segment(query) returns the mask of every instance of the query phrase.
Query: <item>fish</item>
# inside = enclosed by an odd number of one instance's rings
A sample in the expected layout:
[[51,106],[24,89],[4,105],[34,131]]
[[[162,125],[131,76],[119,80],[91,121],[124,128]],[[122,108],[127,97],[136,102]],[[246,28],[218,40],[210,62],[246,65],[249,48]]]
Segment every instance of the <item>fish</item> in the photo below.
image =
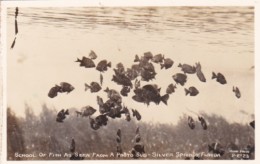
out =
[[100,85],[96,82],[91,82],[90,85],[89,85],[85,83],[85,90],[86,92],[89,88],[90,90],[90,92],[93,93],[98,92],[102,89]]
[[223,85],[227,83],[227,82],[223,74],[219,73],[215,74],[217,73],[212,72],[212,79],[216,79],[216,81]]
[[74,139],[72,138],[71,144],[70,147],[70,152],[72,153],[76,152],[75,151],[76,144]]
[[90,106],[86,106],[82,108],[83,113],[82,111],[82,117],[87,117],[93,115],[97,110]]
[[167,69],[171,68],[173,66],[174,62],[172,59],[168,58],[167,58],[163,60],[164,62],[160,64],[162,70],[163,68]]
[[198,119],[201,123],[202,128],[205,130],[207,130],[207,124],[204,118],[200,116],[198,116]]
[[19,8],[17,7],[16,6],[15,15],[15,20],[17,17],[19,12]]
[[122,98],[119,93],[115,90],[113,89],[109,89],[108,87],[103,91],[107,92],[107,97],[114,102],[119,103],[123,102],[122,101]]
[[164,56],[162,54],[158,54],[154,56],[153,55],[152,62],[157,63],[162,63],[164,59]]
[[142,69],[141,72],[141,80],[143,81],[147,81],[147,82],[151,80],[155,79],[155,77],[157,73],[153,71],[146,69]]
[[167,95],[168,94],[171,94],[175,92],[176,86],[177,85],[169,84],[166,90]]
[[139,68],[138,70],[133,68],[127,68],[127,70],[125,74],[125,75],[128,79],[133,80],[137,78],[140,74]]
[[56,85],[50,89],[48,93],[48,97],[53,98],[57,96],[58,94],[59,91],[60,93],[62,88],[60,86]]
[[100,72],[100,83],[102,87],[103,81],[103,76]]
[[217,142],[215,143],[211,143],[213,144],[208,145],[208,150],[209,152],[213,152],[215,154],[220,154],[218,155],[223,156],[225,152],[225,151],[222,145]]
[[176,83],[182,85],[183,87],[186,82],[187,80],[187,75],[185,74],[180,73],[176,73],[176,74],[172,76],[173,79]]
[[196,74],[198,78],[201,82],[206,82],[206,79],[202,71],[201,70],[201,66],[200,62],[196,63],[195,62]]
[[116,139],[117,143],[121,143],[121,129],[118,129],[117,131],[117,135]]
[[61,84],[60,82],[61,92],[64,92],[69,93],[75,89],[70,83],[65,82],[61,82]]
[[185,89],[185,95],[191,94],[189,95],[191,96],[195,96],[199,94],[199,91],[194,87],[189,87],[187,90],[185,87],[184,91]]
[[80,67],[91,68],[95,67],[95,64],[92,59],[86,58],[88,57],[83,56],[81,60],[78,58],[77,59],[75,62],[80,62]]
[[250,122],[249,125],[253,128],[255,129],[255,120],[254,120]]
[[95,60],[97,57],[96,53],[92,50],[91,50],[89,54],[89,58],[93,60]]
[[15,20],[15,35],[17,35],[18,31],[18,24],[16,18]]
[[132,108],[133,117],[136,117],[137,120],[140,121],[142,117],[141,116],[139,112],[137,110],[133,109]]
[[183,64],[179,63],[178,67],[180,67],[183,72],[188,74],[192,74],[196,73],[196,68],[193,66],[187,64]]
[[13,41],[10,49],[13,49],[15,45],[16,41],[16,36]]
[[106,115],[102,115],[102,114],[98,116],[95,118],[95,120],[96,124],[100,126],[106,126],[108,121],[108,119]]
[[117,71],[118,73],[123,74],[125,73],[125,67],[124,66],[121,62],[116,65]]
[[98,130],[100,127],[101,126],[97,124],[95,120],[96,119],[94,119],[90,117],[89,119],[90,121],[90,127],[94,130]]
[[102,60],[97,64],[96,69],[97,70],[101,72],[107,71],[107,68],[110,67],[111,69],[111,62],[109,62],[106,60]]
[[153,54],[150,52],[145,52],[143,56],[143,60],[148,61],[153,59]]
[[239,98],[241,97],[241,93],[238,87],[234,87],[233,85],[233,92],[234,92],[236,97]]
[[145,153],[144,147],[145,146],[140,143],[135,143],[134,148],[134,149],[137,153],[141,154]]
[[113,81],[119,85],[128,86],[130,86],[132,89],[133,83],[132,85],[131,79],[128,78],[125,73],[120,73],[115,69],[114,68],[115,75],[113,75],[112,80]]
[[120,92],[122,96],[123,96],[127,97],[129,92],[130,92],[131,88],[128,86],[123,86]]
[[124,113],[126,117],[126,119],[128,122],[132,120],[131,119],[130,113],[127,107],[124,106],[122,111],[120,112],[123,113]]
[[188,116],[188,124],[191,129],[194,129],[195,127],[195,123],[192,117],[190,116]]
[[67,108],[66,112],[63,108],[62,110],[58,112],[57,116],[56,121],[62,123],[65,118],[66,118],[66,115],[69,115],[69,111]]
[[153,102],[158,105],[161,101],[166,105],[169,98],[169,94],[166,94],[163,96],[160,95],[160,88],[155,84],[150,84],[146,85],[141,88],[136,88],[134,91],[135,95],[131,98],[134,100],[138,102],[142,102],[148,105],[151,103],[149,102]]

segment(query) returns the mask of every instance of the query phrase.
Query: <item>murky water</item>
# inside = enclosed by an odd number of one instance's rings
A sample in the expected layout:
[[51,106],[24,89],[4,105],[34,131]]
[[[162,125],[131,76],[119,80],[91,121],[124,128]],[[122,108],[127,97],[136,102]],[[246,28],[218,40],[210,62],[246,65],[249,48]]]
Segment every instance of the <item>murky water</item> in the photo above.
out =
[[[59,109],[65,107],[79,107],[87,104],[78,97],[86,97],[84,92],[77,92],[59,100],[49,100],[46,95],[50,86],[61,81],[70,81],[83,90],[83,83],[93,81],[99,77],[99,73],[90,72],[91,79],[81,76],[82,72],[87,71],[79,68],[73,62],[77,57],[86,56],[91,49],[97,52],[99,59],[106,58],[111,59],[112,63],[123,62],[126,66],[130,66],[134,55],[150,51],[155,54],[162,53],[176,61],[175,69],[160,73],[154,83],[160,83],[163,88],[172,82],[171,76],[176,72],[176,66],[178,62],[191,64],[200,61],[209,84],[201,84],[192,77],[190,85],[197,85],[201,90],[200,97],[191,99],[182,94],[183,87],[172,97],[168,107],[160,106],[158,107],[166,110],[165,114],[157,111],[158,106],[151,106],[152,112],[143,111],[150,114],[143,120],[156,121],[176,122],[176,118],[182,114],[187,107],[199,111],[222,114],[228,117],[233,116],[235,111],[244,110],[251,114],[254,113],[254,71],[250,70],[254,63],[254,8],[250,7],[133,7],[113,8],[82,7],[78,8],[19,8],[18,22],[19,30],[14,50],[8,50],[8,104],[15,108],[22,108],[25,102],[37,108],[44,102]],[[223,72],[228,76],[229,82],[225,89],[219,90],[211,80],[211,71]],[[8,26],[8,38],[7,42],[10,47],[14,36],[14,8],[9,8],[7,20]],[[234,100],[231,89],[233,84],[240,86],[243,94],[241,101]],[[133,102],[129,98],[125,100],[135,108],[147,108]],[[87,97],[90,102],[95,101],[96,96]],[[238,121],[242,117],[240,112],[234,120]],[[232,97],[219,99],[223,95]],[[230,90],[227,95],[222,90]],[[107,83],[109,86],[110,80],[107,76]],[[112,70],[107,74],[112,76]],[[229,112],[224,113],[229,108]],[[205,89],[205,95],[202,94]],[[157,118],[159,113],[161,117]],[[169,75],[168,79],[164,78]]]

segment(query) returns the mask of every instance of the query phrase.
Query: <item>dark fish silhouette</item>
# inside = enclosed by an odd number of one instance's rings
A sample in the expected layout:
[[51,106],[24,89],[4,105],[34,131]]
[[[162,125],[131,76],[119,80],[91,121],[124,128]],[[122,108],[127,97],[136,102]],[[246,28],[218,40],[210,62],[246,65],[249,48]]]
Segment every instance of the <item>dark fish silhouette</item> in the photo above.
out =
[[195,127],[195,123],[192,117],[188,116],[188,124],[191,129],[194,129]]
[[125,73],[121,73],[117,71],[119,70],[114,69],[115,75],[113,75],[112,80],[113,81],[117,83],[119,85],[128,86],[132,87],[132,83],[130,77],[129,79]]
[[69,115],[69,112],[67,108],[66,112],[63,108],[60,112],[58,112],[57,116],[56,121],[62,123],[63,121],[66,117],[66,115]]
[[201,66],[200,62],[196,63],[195,64],[196,70],[196,74],[200,81],[202,82],[206,82],[206,79],[202,71],[201,70]]
[[130,113],[127,107],[124,106],[122,112],[120,113],[124,113],[126,117],[127,122],[128,121],[131,121],[131,118]]
[[185,95],[191,94],[189,95],[191,96],[195,96],[200,93],[199,92],[195,87],[189,87],[187,90],[185,87],[184,91],[185,89]]
[[196,68],[193,66],[186,64],[181,64],[181,63],[177,66],[181,68],[181,70],[185,73],[192,74],[196,73]]
[[241,93],[238,87],[234,87],[233,85],[233,92],[234,92],[236,97],[239,98],[241,97]]
[[146,62],[142,62],[141,64],[141,61],[139,65],[141,69],[140,68],[141,72],[140,70],[141,75],[140,73],[141,77],[141,80],[145,81],[149,81],[155,79],[155,77],[157,73],[155,71],[154,65],[152,63]]
[[103,76],[100,72],[100,83],[102,87],[103,81]]
[[223,75],[220,73],[214,74],[216,73],[212,72],[212,79],[216,79],[215,78],[217,79],[215,80],[221,84],[226,84],[227,82],[224,76],[225,75]]
[[253,122],[252,120],[249,124],[251,127],[255,129],[255,119]]
[[155,102],[153,103],[158,104],[162,101],[165,104],[167,105],[167,103],[169,96],[170,95],[166,94],[163,96],[160,95],[160,88],[155,84],[149,84],[147,85],[146,85],[141,88],[136,88],[134,91],[135,95],[132,97],[135,101],[140,102],[142,102],[148,105],[151,103],[149,102]]
[[158,54],[154,56],[153,55],[152,61],[155,63],[162,63],[164,59],[164,56],[162,54]]
[[93,115],[97,110],[90,106],[85,106],[87,107],[83,107],[82,109],[83,113],[82,111],[82,117],[87,117]]
[[19,8],[17,7],[16,6],[15,16],[15,20],[17,17],[19,12]]
[[89,88],[91,93],[96,92],[98,92],[102,89],[100,85],[96,82],[91,82],[90,85],[89,85],[85,83],[85,90],[86,92]]
[[107,62],[107,60],[101,60],[98,64],[96,68],[96,70],[100,71],[101,72],[107,71],[107,68],[110,67],[111,67],[111,62]]
[[66,82],[62,82],[60,83],[61,91],[62,92],[64,92],[69,93],[75,89],[72,85]]
[[215,154],[220,154],[220,156],[223,156],[225,152],[225,151],[222,145],[221,145],[217,142],[215,143],[211,143],[213,144],[208,145],[208,150],[209,152],[213,152]]
[[143,56],[143,59],[142,60],[148,61],[153,59],[153,54],[150,52],[145,52]]
[[140,121],[142,117],[141,116],[139,112],[137,110],[133,109],[132,108],[133,117],[136,117],[137,120]]
[[72,139],[70,148],[70,152],[74,153],[75,151],[76,144],[74,139]]
[[130,93],[131,88],[128,86],[123,86],[120,92],[122,96],[126,96],[124,97],[128,96],[129,91]]
[[119,152],[120,154],[123,153],[121,145],[121,129],[118,129],[117,132],[116,140],[117,142],[117,150],[116,148],[118,154]]
[[93,60],[83,56],[81,60],[77,58],[78,59],[74,62],[80,62],[80,66],[83,67],[87,68],[91,68],[95,67],[95,62],[94,64]]
[[181,73],[177,73],[171,77],[173,78],[173,79],[176,83],[182,85],[183,87],[186,82],[187,80],[187,75]]
[[60,86],[56,85],[55,86],[51,88],[48,94],[49,97],[52,98],[56,97],[58,94],[59,91],[60,93],[62,88]]
[[176,85],[171,84],[169,85],[168,86],[166,90],[166,93],[169,94],[173,93],[174,91],[175,93]]
[[118,129],[117,131],[117,135],[116,139],[117,143],[121,143],[121,129]]
[[116,65],[117,71],[119,74],[124,74],[125,72],[125,67],[124,66],[121,62]]
[[11,48],[12,50],[14,48],[16,40],[16,37],[15,37],[12,43]]
[[207,130],[207,124],[204,118],[199,116],[198,115],[198,119],[201,123],[202,128],[205,130]]
[[92,50],[91,50],[89,54],[89,58],[93,60],[95,60],[97,57],[96,53]]
[[18,31],[18,26],[16,18],[15,20],[15,35],[17,35]]
[[120,103],[122,102],[122,98],[119,93],[115,90],[113,89],[109,89],[108,87],[103,91],[107,92],[107,95],[109,99],[115,102]]
[[161,64],[159,65],[161,65],[161,69],[166,68],[164,69],[168,69],[171,68],[174,63],[174,61],[172,59],[168,58],[167,58],[162,61],[165,61]]

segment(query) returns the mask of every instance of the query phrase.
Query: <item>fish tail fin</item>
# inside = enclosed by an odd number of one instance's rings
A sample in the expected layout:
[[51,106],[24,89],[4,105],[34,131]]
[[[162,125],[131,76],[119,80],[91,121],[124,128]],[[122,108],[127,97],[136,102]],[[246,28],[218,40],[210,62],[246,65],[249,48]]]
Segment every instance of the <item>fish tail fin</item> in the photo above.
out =
[[69,111],[68,108],[65,112],[65,115],[69,115]]
[[109,88],[108,87],[103,91],[108,92],[109,90]]
[[164,64],[160,64],[162,70],[164,67],[166,66]]
[[217,76],[213,71],[212,74],[212,79],[217,78]]
[[74,62],[81,62],[81,61],[78,57],[77,60]]
[[167,105],[167,102],[169,98],[169,94],[165,94],[165,95],[161,97],[161,101],[166,105]]
[[108,62],[107,66],[111,68],[111,62]]
[[178,67],[182,67],[182,65],[183,64],[179,63]]
[[185,94],[186,96],[191,92],[189,90],[185,88],[184,91],[185,89]]
[[91,87],[89,85],[85,83],[85,91],[86,91]]

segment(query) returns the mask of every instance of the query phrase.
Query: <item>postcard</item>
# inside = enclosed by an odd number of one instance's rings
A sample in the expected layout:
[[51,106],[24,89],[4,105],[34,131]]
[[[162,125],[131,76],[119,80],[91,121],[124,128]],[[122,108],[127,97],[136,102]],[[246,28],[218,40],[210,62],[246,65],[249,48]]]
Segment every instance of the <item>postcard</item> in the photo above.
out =
[[255,51],[255,4],[247,5],[143,5],[118,5],[99,2],[79,5],[56,3],[43,3],[3,2],[1,6],[2,67],[3,83],[2,137],[1,142],[2,160],[7,162],[34,161],[85,160],[89,161],[134,160],[211,160],[255,160],[255,92],[256,88]]

